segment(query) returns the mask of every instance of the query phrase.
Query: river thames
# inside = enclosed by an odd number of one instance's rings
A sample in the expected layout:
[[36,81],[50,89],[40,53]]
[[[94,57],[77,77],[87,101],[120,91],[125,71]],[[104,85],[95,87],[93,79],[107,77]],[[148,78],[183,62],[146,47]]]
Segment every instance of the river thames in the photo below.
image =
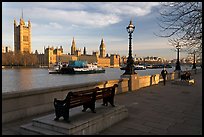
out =
[[[124,72],[124,70],[120,70],[120,68],[106,68],[106,69],[105,73],[91,74],[82,74],[70,75],[64,74],[66,75],[58,74],[50,74],[48,73],[48,69],[42,68],[21,68],[19,69],[2,69],[2,92],[7,92],[27,90],[32,89],[39,88],[52,87],[64,85],[70,85],[84,83],[93,82],[97,82],[111,80],[120,79],[120,77]],[[160,74],[160,73],[162,69],[148,69],[144,70],[136,70],[137,74],[140,76],[156,74]],[[168,73],[170,73],[174,71],[174,67],[172,68],[167,68]],[[182,70],[190,69],[190,67],[182,67],[181,66]]]

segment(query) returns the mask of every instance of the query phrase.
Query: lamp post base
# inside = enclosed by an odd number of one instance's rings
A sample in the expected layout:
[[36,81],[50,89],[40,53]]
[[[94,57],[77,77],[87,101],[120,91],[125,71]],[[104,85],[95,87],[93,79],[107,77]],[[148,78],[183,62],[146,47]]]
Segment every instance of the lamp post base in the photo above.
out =
[[123,75],[128,75],[137,74],[134,69],[134,67],[126,67],[124,68],[125,72]]
[[180,71],[181,69],[180,65],[178,64],[176,64],[175,70]]
[[175,70],[175,71],[177,74],[177,78],[180,79],[181,77],[181,70]]
[[128,82],[128,91],[133,91],[139,89],[139,78],[138,74],[127,74],[123,73],[125,74],[121,75],[121,78],[128,78],[129,79]]
[[192,69],[196,69],[196,64],[194,62],[193,65]]

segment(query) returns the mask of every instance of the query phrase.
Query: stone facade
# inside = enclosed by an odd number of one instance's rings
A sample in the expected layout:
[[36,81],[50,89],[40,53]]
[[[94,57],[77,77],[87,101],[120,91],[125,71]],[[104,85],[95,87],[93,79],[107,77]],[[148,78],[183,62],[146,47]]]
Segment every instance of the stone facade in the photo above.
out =
[[74,38],[73,39],[71,49],[71,55],[75,55],[76,50],[76,46]]
[[98,57],[95,55],[82,55],[78,57],[78,60],[85,61],[87,61],[87,63],[97,63]]
[[110,67],[110,58],[104,58],[100,57],[102,58],[98,58],[97,63],[98,66],[103,67]]
[[110,67],[120,67],[120,56],[115,54],[111,54],[110,59]]
[[100,53],[99,57],[104,58],[105,56],[105,46],[103,38],[101,41],[101,44],[99,48]]
[[27,52],[31,53],[31,24],[30,20],[28,20],[28,24],[27,27],[22,17],[20,20],[20,22],[18,26],[16,20],[14,20],[14,51],[17,52]]
[[[76,45],[74,38],[73,38],[72,42],[71,51],[71,55],[67,54],[63,54],[63,50],[62,45],[59,49],[57,48],[47,46],[49,47],[45,49],[44,50],[44,60],[42,59],[39,60],[44,61],[45,61],[44,63],[40,63],[40,64],[44,64],[48,66],[49,67],[57,62],[62,62],[67,63],[71,60],[76,60],[87,61],[87,63],[92,63],[96,64],[101,67],[119,67],[120,61],[120,56],[112,53],[110,57],[105,57],[105,47],[104,40],[102,39],[100,47],[100,55],[98,51],[92,53],[92,55],[86,54],[81,54],[81,50],[77,50]],[[85,47],[84,48],[85,50]]]
[[48,49],[47,47],[44,52],[44,56],[45,60],[44,58],[45,64],[49,66],[51,64],[55,64],[53,63],[59,62],[60,58],[60,57],[63,53],[62,45],[59,49],[57,48],[54,49],[54,47],[49,47],[48,45]]

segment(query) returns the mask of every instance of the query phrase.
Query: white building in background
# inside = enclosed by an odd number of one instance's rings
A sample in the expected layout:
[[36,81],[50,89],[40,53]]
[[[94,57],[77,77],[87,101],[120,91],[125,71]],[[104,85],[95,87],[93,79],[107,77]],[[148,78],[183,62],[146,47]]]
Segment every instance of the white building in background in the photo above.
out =
[[10,51],[12,51],[10,46],[2,46],[2,53],[12,52]]
[[164,58],[155,56],[149,56],[145,57],[135,57],[134,60],[135,61],[143,62],[141,61],[145,62],[143,61],[154,62],[159,62],[163,63],[168,61]]

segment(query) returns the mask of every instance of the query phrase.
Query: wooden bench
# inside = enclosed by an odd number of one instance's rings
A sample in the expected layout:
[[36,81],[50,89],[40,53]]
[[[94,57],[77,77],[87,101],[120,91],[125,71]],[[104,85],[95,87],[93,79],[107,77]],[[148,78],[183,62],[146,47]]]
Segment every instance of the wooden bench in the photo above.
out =
[[104,88],[100,88],[96,93],[96,100],[104,99],[103,100],[103,104],[101,105],[108,106],[108,101],[114,108],[114,105],[115,107],[114,102],[115,88],[119,86],[116,84],[113,85],[115,86]]
[[190,80],[191,74],[189,71],[185,71],[182,75],[181,73],[181,80]]
[[63,117],[65,121],[68,121],[69,123],[69,110],[72,108],[80,106],[83,106],[83,110],[81,111],[85,112],[89,107],[93,113],[96,113],[95,108],[95,104],[96,100],[98,100],[103,99],[103,103],[102,105],[108,106],[108,101],[113,107],[114,105],[114,101],[115,89],[117,86],[117,84],[116,83],[113,87],[103,88],[99,88],[97,87],[93,89],[87,90],[78,91],[74,92],[69,92],[64,100],[59,100],[55,98],[54,98],[55,116],[56,116],[54,120],[59,120],[60,117]]

